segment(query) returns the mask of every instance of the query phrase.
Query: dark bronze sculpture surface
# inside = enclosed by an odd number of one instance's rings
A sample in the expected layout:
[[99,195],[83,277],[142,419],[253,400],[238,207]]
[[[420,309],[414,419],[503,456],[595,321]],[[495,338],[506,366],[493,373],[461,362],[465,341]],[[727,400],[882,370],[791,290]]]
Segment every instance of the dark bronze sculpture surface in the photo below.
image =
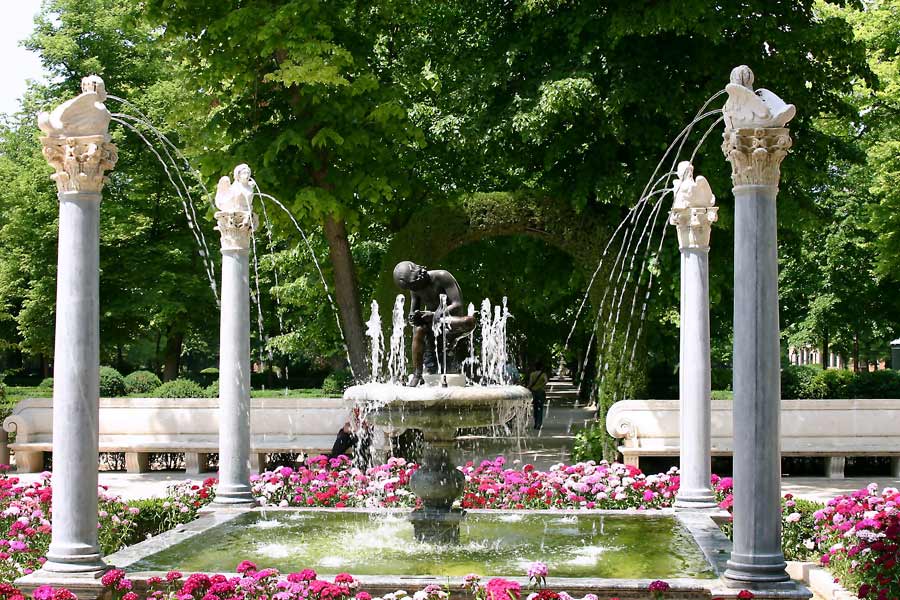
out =
[[[404,261],[397,264],[393,272],[394,281],[399,288],[410,292],[410,309],[408,320],[414,329],[412,347],[412,358],[414,373],[409,385],[416,386],[422,382],[423,367],[429,373],[438,373],[438,360],[444,360],[443,356],[439,357],[438,353],[446,347],[446,373],[459,373],[459,364],[456,349],[457,341],[472,332],[476,325],[475,317],[466,315],[460,288],[458,283],[451,273],[445,270],[429,270],[410,261]],[[441,295],[446,295],[446,316],[444,321],[446,329],[446,340],[435,337],[432,325],[435,311],[438,310]]]

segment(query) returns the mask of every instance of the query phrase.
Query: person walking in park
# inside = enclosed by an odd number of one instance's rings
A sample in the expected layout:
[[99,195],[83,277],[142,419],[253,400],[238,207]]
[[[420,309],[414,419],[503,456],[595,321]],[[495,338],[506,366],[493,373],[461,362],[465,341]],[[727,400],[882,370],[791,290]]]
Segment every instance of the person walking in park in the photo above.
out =
[[534,426],[534,430],[540,430],[542,426],[544,413],[544,409],[546,398],[546,385],[549,378],[547,374],[542,360],[537,360],[529,376],[526,387],[531,391],[532,395]]

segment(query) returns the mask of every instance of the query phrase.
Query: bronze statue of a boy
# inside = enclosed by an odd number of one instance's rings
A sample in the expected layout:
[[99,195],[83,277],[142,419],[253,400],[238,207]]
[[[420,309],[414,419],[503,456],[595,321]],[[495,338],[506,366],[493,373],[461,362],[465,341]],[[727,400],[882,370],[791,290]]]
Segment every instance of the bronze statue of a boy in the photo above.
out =
[[451,273],[445,270],[429,270],[410,261],[404,261],[397,264],[393,272],[394,281],[399,288],[410,292],[410,309],[408,320],[414,329],[412,347],[412,360],[414,373],[409,385],[416,386],[422,382],[423,365],[429,373],[436,373],[438,366],[437,346],[443,346],[443,340],[435,339],[433,324],[434,313],[439,307],[441,294],[446,296],[446,315],[443,321],[446,328],[447,372],[458,372],[459,367],[456,355],[456,345],[459,340],[473,331],[476,324],[474,316],[466,315],[460,288],[458,283]]

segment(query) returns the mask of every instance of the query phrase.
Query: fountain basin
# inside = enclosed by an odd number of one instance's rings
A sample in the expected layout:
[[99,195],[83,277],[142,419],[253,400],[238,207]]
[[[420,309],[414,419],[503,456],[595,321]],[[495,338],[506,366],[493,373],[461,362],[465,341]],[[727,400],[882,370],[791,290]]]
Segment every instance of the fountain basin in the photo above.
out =
[[428,438],[430,433],[446,432],[446,439],[452,439],[454,431],[459,428],[488,426],[507,422],[531,405],[531,392],[522,386],[422,386],[412,387],[381,383],[370,383],[349,387],[344,394],[344,399],[368,408],[367,419],[380,426],[390,435],[398,434],[407,429],[421,429]]
[[173,531],[110,556],[107,561],[134,574],[171,570],[230,573],[241,559],[288,572],[311,567],[324,576],[341,572],[392,579],[403,588],[403,578],[422,577],[443,581],[473,572],[488,576],[521,577],[530,562],[539,560],[548,564],[552,576],[565,579],[571,588],[579,579],[715,579],[716,571],[692,536],[688,526],[671,510],[640,514],[621,511],[471,511],[460,527],[460,545],[443,545],[415,541],[407,510],[323,509],[288,509],[223,510],[207,513],[182,531]]

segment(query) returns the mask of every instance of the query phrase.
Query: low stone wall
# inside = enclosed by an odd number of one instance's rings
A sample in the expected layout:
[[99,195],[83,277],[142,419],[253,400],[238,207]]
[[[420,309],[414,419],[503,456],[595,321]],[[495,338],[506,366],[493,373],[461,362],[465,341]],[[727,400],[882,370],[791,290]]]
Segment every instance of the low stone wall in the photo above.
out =
[[[218,452],[219,407],[218,398],[182,399],[154,398],[100,398],[100,452],[125,452],[128,472],[147,471],[149,454],[153,452],[184,452],[187,471],[196,473],[205,470],[208,454]],[[263,466],[259,456],[275,452],[329,452],[339,429],[352,417],[352,405],[340,398],[297,398],[273,397],[251,399],[252,460],[257,469]],[[2,424],[6,432],[15,433],[16,439],[9,447],[14,453],[17,469],[21,472],[34,472],[43,469],[43,453],[52,451],[53,414],[51,397],[21,400]]]
[[[815,400],[782,400],[781,405],[781,451],[783,455],[827,457],[827,474],[831,477],[842,477],[847,456],[892,456],[893,475],[900,476],[900,433],[896,425],[900,420],[900,399],[819,399]],[[626,463],[638,465],[641,456],[679,456],[680,404],[678,400],[624,400],[613,405],[607,414],[606,423],[608,434],[623,441],[619,448]],[[711,446],[713,455],[730,455],[733,450],[732,400],[712,400],[711,405]]]

